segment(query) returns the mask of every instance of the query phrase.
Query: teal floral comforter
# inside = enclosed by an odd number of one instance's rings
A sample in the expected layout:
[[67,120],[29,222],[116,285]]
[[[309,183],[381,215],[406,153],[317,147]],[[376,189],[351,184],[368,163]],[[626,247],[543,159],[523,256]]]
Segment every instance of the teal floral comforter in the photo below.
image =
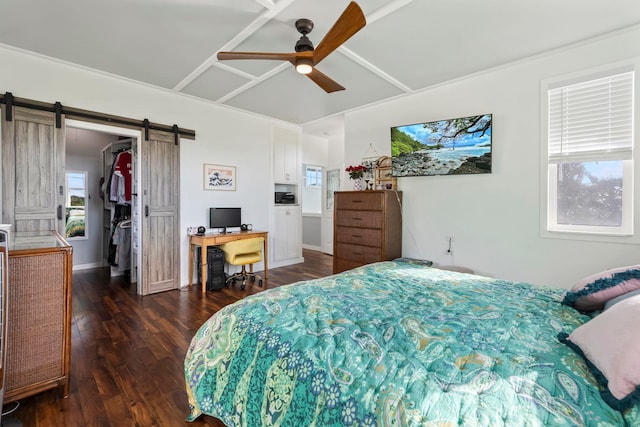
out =
[[315,426],[319,427],[338,426],[640,426],[640,411],[635,407],[624,413],[613,410],[600,398],[598,386],[581,357],[556,339],[560,331],[570,332],[589,318],[561,304],[562,290],[492,279],[399,262],[382,262],[325,278],[274,288],[246,298],[217,312],[195,333],[185,360],[186,387],[191,411],[187,419],[193,421],[203,413],[219,418],[228,426]]

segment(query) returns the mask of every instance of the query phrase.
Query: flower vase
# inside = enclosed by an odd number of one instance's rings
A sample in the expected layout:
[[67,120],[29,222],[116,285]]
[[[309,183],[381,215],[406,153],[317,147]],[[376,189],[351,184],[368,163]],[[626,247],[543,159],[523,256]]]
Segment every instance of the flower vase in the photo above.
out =
[[353,190],[356,191],[361,191],[362,189],[362,179],[360,178],[357,178],[353,179]]

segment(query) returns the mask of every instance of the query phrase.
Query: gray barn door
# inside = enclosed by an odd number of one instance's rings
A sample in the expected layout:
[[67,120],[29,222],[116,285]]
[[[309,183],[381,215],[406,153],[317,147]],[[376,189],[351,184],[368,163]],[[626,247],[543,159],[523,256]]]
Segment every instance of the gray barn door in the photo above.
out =
[[65,176],[64,172],[65,162],[65,128],[63,115],[60,129],[55,127],[55,114],[21,107],[13,107],[12,120],[8,121],[6,115],[6,106],[2,105],[2,222],[12,224],[14,231],[56,230],[64,235]]
[[145,295],[178,288],[180,280],[180,244],[179,221],[179,145],[175,145],[174,134],[150,130],[148,142],[143,139],[139,145],[139,150],[141,157],[141,166],[142,184],[139,196],[142,209],[142,261],[143,265],[142,278],[142,294]]

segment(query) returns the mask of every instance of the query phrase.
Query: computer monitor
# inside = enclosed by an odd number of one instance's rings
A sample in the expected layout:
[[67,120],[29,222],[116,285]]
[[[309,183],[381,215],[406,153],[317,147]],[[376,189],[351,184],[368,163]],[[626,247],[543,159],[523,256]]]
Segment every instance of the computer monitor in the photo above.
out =
[[241,218],[241,208],[231,208],[211,207],[209,215],[209,227],[213,229],[221,229],[221,233],[226,233],[228,227],[240,227],[242,223]]

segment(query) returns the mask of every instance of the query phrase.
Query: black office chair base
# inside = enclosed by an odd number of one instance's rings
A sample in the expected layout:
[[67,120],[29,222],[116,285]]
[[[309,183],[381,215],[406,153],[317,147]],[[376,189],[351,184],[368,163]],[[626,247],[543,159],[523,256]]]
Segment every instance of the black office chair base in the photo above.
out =
[[249,277],[253,283],[258,279],[258,284],[261,288],[263,285],[263,280],[260,276],[255,273],[251,272],[247,272],[244,264],[242,267],[242,271],[238,273],[233,274],[227,278],[225,283],[228,288],[230,282],[234,283],[238,280],[242,280],[241,289],[244,290],[246,286],[246,282]]

